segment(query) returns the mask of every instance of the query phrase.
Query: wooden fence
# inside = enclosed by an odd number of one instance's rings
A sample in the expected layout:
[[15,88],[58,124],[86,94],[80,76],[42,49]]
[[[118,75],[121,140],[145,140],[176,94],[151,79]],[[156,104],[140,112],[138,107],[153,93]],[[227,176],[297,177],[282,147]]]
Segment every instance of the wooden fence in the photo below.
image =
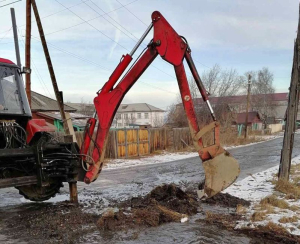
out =
[[[151,128],[149,129],[114,129],[110,130],[106,147],[105,158],[127,158],[141,156],[150,154],[156,151],[168,149],[174,151],[178,151],[192,145],[192,141],[189,130],[188,128],[178,128],[174,129],[160,128]],[[83,141],[83,132],[75,132],[77,141],[80,148]],[[58,138],[63,138],[63,132],[53,132],[54,137]],[[94,147],[93,142],[91,142],[90,150],[88,155],[92,155],[92,151]],[[92,138],[95,139],[95,133]]]

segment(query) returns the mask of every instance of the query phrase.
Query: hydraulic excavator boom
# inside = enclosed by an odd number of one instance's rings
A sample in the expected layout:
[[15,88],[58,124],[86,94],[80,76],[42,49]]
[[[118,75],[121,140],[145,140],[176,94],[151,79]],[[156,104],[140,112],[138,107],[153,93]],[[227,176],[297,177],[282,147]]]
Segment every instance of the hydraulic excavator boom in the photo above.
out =
[[[152,22],[133,49],[130,54],[125,55],[101,90],[97,92],[94,102],[96,112],[93,118],[89,119],[86,128],[84,138],[84,142],[81,148],[80,155],[86,155],[89,149],[96,123],[97,116],[99,121],[92,157],[93,161],[85,175],[84,179],[85,183],[89,184],[97,178],[102,169],[107,139],[110,127],[117,110],[124,96],[158,55],[174,66],[183,104],[185,110],[194,144],[202,160],[206,178],[203,190],[199,192],[200,197],[211,197],[226,188],[235,181],[239,174],[239,164],[228,152],[221,147],[219,137],[220,127],[208,98],[208,95],[204,87],[196,68],[191,55],[191,50],[185,38],[177,34],[160,12],[156,11],[152,13]],[[212,123],[201,129],[199,128],[191,95],[182,59],[186,60],[196,83],[204,101],[207,105],[212,117]],[[117,82],[130,63],[133,55],[152,28],[154,29],[154,34],[153,38],[144,51],[118,83]],[[214,144],[204,148],[202,140],[203,135],[214,130]],[[83,160],[88,160],[84,156]]]

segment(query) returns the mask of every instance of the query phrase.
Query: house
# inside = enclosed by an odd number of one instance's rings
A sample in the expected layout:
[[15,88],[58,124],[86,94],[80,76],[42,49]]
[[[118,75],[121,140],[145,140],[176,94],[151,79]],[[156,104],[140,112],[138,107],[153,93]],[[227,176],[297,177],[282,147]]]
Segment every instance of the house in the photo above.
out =
[[81,114],[86,115],[90,117],[92,117],[95,111],[95,107],[93,103],[68,103],[68,102],[65,104],[76,109],[76,112]]
[[[31,105],[32,117],[35,119],[45,119],[48,124],[55,126],[57,131],[62,131],[63,126],[57,102],[56,100],[35,92],[31,90]],[[64,104],[64,110],[70,114],[72,120],[73,126],[75,131],[79,131],[84,130],[87,120],[90,116],[80,114],[76,113],[76,108]]]
[[[59,110],[59,108],[56,100],[43,95],[33,91],[31,91],[31,107],[32,115],[34,119],[37,119],[42,118],[36,113],[41,112],[58,112]],[[69,106],[65,104],[64,106],[64,110],[67,112],[76,112],[76,108]]]
[[[257,111],[253,111],[248,113],[248,118],[247,120],[248,122],[247,126],[253,131],[258,131],[263,129],[263,122],[261,118],[261,116]],[[236,125],[238,130],[239,135],[240,135],[245,125],[246,119],[246,112],[241,112],[243,113],[238,113],[237,112],[236,117],[233,122],[233,125]]]
[[112,124],[112,128],[120,128],[129,127],[133,124],[137,126],[141,125],[145,126],[150,125],[153,127],[158,127],[163,125],[164,119],[164,115],[165,111],[161,109],[146,103],[134,103],[132,104],[121,104],[118,109],[115,117]]
[[[61,118],[60,112],[38,112],[37,115],[41,118],[45,119],[46,121],[47,122],[54,125],[55,126],[57,131],[63,131],[63,122]],[[90,117],[86,115],[84,115],[77,113],[69,113],[69,114],[71,118],[74,131],[84,131],[87,121]]]
[[[283,123],[288,102],[288,93],[272,93],[270,94],[265,94],[251,95],[250,107],[249,111],[259,111],[264,118],[269,117],[275,117],[276,123]],[[247,101],[247,95],[239,95],[237,96],[213,97],[209,97],[210,102],[212,105],[219,104],[228,104],[231,110],[237,113],[241,113],[246,111]],[[200,105],[204,103],[202,98],[195,98],[194,101],[195,106]]]

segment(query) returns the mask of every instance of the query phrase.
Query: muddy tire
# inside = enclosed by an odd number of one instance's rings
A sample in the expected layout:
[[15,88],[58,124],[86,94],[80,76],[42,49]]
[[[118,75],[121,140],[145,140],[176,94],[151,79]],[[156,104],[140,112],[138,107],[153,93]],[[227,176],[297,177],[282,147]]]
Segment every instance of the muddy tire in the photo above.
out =
[[26,186],[22,186],[17,188],[19,190],[19,194],[23,195],[26,199],[33,201],[45,201],[53,197],[58,193],[60,188],[64,186],[63,185],[60,181],[59,183],[52,184],[49,186],[42,187],[35,185]]

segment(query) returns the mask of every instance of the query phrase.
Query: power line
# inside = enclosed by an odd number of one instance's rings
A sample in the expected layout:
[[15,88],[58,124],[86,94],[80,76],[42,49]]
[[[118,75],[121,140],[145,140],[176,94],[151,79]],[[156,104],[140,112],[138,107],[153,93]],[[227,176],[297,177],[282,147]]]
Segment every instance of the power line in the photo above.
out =
[[132,12],[125,6],[127,5],[124,5],[117,0],[116,0],[118,3],[130,13],[143,24],[146,26],[149,26],[144,22]]
[[[52,16],[65,11],[68,9],[64,9],[59,11],[58,11],[43,17],[40,19],[44,19]],[[84,22],[82,22],[80,23],[69,27],[52,33],[47,33],[49,34],[47,35],[52,34],[62,31],[66,29],[72,28],[79,25],[84,24]],[[73,5],[69,7],[69,9],[75,7],[84,3],[88,1],[90,0],[87,0],[87,1],[83,1],[79,3]],[[122,8],[124,7],[120,7],[115,9],[114,9],[102,15],[103,16],[113,12]],[[100,17],[101,16],[97,16],[96,18],[89,19],[88,22],[91,21],[92,21]],[[135,0],[125,5],[126,6],[140,0]],[[20,25],[19,27],[22,27],[26,25],[25,23],[24,25]],[[0,32],[0,34],[7,32],[5,30],[4,32]],[[30,22],[33,23],[35,23],[35,21]]]
[[146,85],[159,90],[169,93],[174,95],[178,95],[178,93],[168,91],[168,90],[158,87],[148,83],[144,82],[140,80],[139,79],[140,82]]
[[6,31],[4,35],[0,38],[0,44],[2,41],[12,29],[12,27],[7,31]]
[[19,2],[23,0],[19,0],[14,2],[13,2],[0,6],[0,8],[13,4]]
[[[73,53],[59,47],[58,47],[55,45],[49,42],[47,42],[48,45],[53,48],[59,51],[69,55],[78,59],[82,61],[87,62],[94,65],[99,67],[103,69],[103,70],[112,71],[106,67],[104,67],[104,66],[94,62],[90,60]],[[37,41],[41,42],[41,40],[39,38],[32,35],[30,36]]]
[[[65,11],[67,10],[65,9],[61,10],[56,12],[43,17],[40,19],[44,19],[52,16]],[[68,8],[72,8],[75,7],[84,3],[86,1],[82,1],[82,2],[75,4]],[[25,24],[21,25],[18,26],[21,27],[26,26],[26,24]],[[36,21],[31,21],[31,23],[36,23]],[[1,32],[0,34],[4,33],[5,32]],[[86,0],[88,1],[90,0]]]
[[[93,28],[98,31],[112,41],[118,45],[123,48],[127,51],[131,51],[129,50],[125,47],[111,38],[107,35],[105,34],[100,30],[91,24],[86,21],[77,14],[71,10],[69,9],[58,1],[59,0],[55,0],[56,2],[62,6],[67,9],[73,14],[79,18]],[[154,66],[153,67],[157,69],[163,73],[173,78],[175,78],[174,76],[169,74],[162,70]]]
[[[65,50],[54,45],[48,42],[49,46],[53,47],[55,49],[79,59],[83,61],[85,61],[101,67],[104,69],[110,71],[107,68],[94,62],[84,58],[80,56]],[[78,15],[71,10],[70,9],[71,7],[68,8],[56,0],[55,1],[67,10],[79,18],[84,22],[80,23],[86,23],[95,29],[103,34],[104,33],[86,21]],[[157,87],[153,85],[148,84],[145,82],[141,82],[155,89],[157,89],[173,94],[177,94],[161,88]],[[122,47],[128,51],[129,50],[117,42],[112,39],[108,36],[104,34],[105,36],[114,42],[118,45]],[[158,68],[153,66],[155,68],[169,76],[173,78],[175,78],[175,77],[169,74]],[[133,36],[137,39],[139,39],[127,30],[118,23],[119,25],[127,31]],[[40,41],[39,38],[32,36],[35,39],[39,41]],[[98,5],[98,8],[102,10],[105,14],[109,14],[107,13],[105,13]],[[104,20],[106,20],[113,25],[111,22],[106,19]],[[84,2],[88,7],[90,7],[89,5]],[[97,18],[101,16],[103,16],[104,15],[99,15]],[[126,5],[122,5],[123,7]],[[100,13],[96,11],[98,14]],[[39,78],[41,79],[41,75]],[[96,5],[95,3],[92,4]],[[55,34],[57,32],[56,30]],[[130,38],[133,40],[131,37]]]
[[[138,41],[138,38],[136,37],[122,26],[113,19],[113,18],[109,16],[107,16],[119,25],[133,36],[136,39],[134,39],[126,33],[119,28],[119,27],[115,25],[111,22],[105,18],[103,17],[105,16],[101,16],[101,17],[112,25],[119,30],[128,37],[132,40],[136,41],[134,40],[137,39]],[[101,14],[89,5],[86,2],[85,5],[89,7],[89,8],[95,12],[100,16]],[[103,12],[105,13],[103,9],[102,9],[96,4],[91,0],[92,3],[99,9]]]
[[[48,88],[42,78],[42,77],[39,72],[37,68],[33,59],[31,59],[32,62],[34,66],[35,75],[36,75],[39,81],[43,88],[45,93],[47,92],[45,91],[47,90],[49,97],[54,98],[51,95],[51,94],[48,89]],[[20,34],[19,33],[20,38],[21,42],[22,40],[24,50],[25,52],[25,40],[24,42],[23,37],[18,27],[18,31]],[[46,90],[44,89],[46,88]]]
[[[176,77],[167,73],[164,71],[153,65],[152,67],[154,67],[156,69],[169,76],[176,79]],[[120,24],[118,22],[118,26],[119,25],[128,32],[137,40],[139,40],[139,38],[134,35],[124,27]],[[100,13],[94,9],[89,6],[89,5],[85,3],[85,5],[86,5],[90,8],[95,12],[99,14],[100,16]],[[92,3],[98,8],[102,11],[104,12],[103,9],[102,9],[96,4],[91,0]],[[135,41],[135,40],[128,35],[124,32],[118,28],[123,33],[131,39]],[[116,26],[109,21],[105,19],[107,21],[111,24],[116,27]],[[110,17],[113,20],[117,23],[114,19]],[[116,44],[121,45],[117,42],[114,43],[118,43]],[[124,5],[121,6],[125,7]],[[125,50],[129,51],[128,49]],[[145,44],[144,46],[146,47]]]
[[87,21],[85,20],[73,11],[65,6],[57,0],[54,0],[63,7],[67,9],[68,9],[68,11],[72,13],[72,14],[76,16],[80,19],[85,23],[89,25],[91,27],[99,32],[103,35],[110,39],[112,41],[125,49],[129,51],[127,48],[117,42],[113,39],[97,28],[91,24]]
[[[147,26],[147,24],[136,15],[125,6],[118,0],[115,0],[123,7],[131,14],[144,25]],[[211,68],[202,63],[194,59],[194,61],[208,68]]]

